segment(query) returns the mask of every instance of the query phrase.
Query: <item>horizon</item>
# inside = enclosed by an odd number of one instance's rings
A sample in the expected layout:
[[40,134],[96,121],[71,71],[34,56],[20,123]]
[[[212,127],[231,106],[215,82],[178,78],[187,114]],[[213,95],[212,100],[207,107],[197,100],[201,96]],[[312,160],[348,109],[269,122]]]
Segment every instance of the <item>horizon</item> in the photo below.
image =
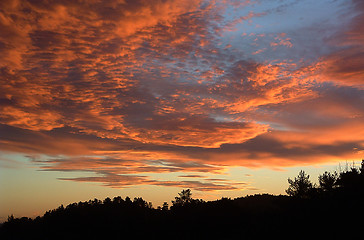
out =
[[188,0],[151,0],[89,1],[48,1],[4,0],[0,5],[0,223],[10,215],[34,217],[62,204],[117,196],[142,197],[156,207],[172,200],[181,189],[192,189],[194,199],[214,200],[227,196],[232,198],[261,193],[284,194],[288,184],[286,178],[294,178],[301,169],[309,174],[314,183],[322,170],[335,171],[341,163],[358,164],[364,157],[364,2],[359,0],[290,1]]

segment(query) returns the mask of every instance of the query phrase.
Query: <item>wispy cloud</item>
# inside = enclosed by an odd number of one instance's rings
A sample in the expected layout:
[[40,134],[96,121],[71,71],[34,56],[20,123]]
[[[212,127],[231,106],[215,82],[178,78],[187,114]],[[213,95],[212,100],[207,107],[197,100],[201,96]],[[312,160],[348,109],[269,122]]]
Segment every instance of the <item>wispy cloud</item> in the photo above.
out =
[[235,182],[231,181],[225,182],[211,180],[197,181],[186,181],[156,180],[152,180],[145,176],[131,175],[115,175],[107,174],[101,177],[91,177],[69,178],[59,178],[62,180],[68,180],[84,182],[95,182],[102,183],[106,186],[114,188],[124,188],[129,186],[142,185],[152,185],[170,187],[188,188],[192,188],[199,191],[210,191],[233,190],[242,190],[248,188],[248,184],[243,182]]

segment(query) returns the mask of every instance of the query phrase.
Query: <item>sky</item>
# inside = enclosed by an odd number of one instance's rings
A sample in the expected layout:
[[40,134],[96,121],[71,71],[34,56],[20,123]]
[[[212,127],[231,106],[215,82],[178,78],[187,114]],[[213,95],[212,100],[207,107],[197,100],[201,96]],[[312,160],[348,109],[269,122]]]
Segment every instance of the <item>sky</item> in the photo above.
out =
[[173,199],[181,189],[192,188],[193,197],[211,200],[223,197],[235,197],[259,193],[284,194],[288,184],[286,178],[295,176],[303,168],[315,182],[317,175],[327,170],[335,170],[339,163],[359,161],[364,157],[364,2],[360,0],[177,0],[125,0],[111,1],[1,0],[0,8],[0,221],[4,221],[9,215],[34,217],[60,205],[97,198],[120,196],[142,197],[156,206]]

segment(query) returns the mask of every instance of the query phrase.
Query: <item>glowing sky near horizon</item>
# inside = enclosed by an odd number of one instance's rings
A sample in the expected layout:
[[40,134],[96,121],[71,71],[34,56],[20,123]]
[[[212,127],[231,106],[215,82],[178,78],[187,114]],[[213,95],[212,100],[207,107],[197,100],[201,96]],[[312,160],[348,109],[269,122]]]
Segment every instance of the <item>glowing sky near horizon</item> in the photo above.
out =
[[[41,214],[47,203],[50,208],[69,201],[87,200],[94,195],[100,198],[117,195],[147,196],[150,201],[161,202],[163,197],[170,197],[183,188],[191,188],[199,197],[236,196],[257,192],[283,193],[289,169],[309,168],[316,173],[315,166],[332,165],[342,161],[359,161],[364,155],[364,2],[359,0],[259,0],[255,1],[221,0],[210,1],[198,0],[40,1],[5,0],[0,2],[0,199],[0,219],[15,210],[20,214]],[[24,199],[34,199],[26,204]]]

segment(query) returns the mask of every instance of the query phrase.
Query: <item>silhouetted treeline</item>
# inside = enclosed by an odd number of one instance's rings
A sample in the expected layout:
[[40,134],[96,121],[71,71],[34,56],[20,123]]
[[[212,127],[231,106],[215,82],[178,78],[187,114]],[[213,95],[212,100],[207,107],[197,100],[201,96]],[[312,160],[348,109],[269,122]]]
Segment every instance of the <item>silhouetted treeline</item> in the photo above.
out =
[[75,203],[46,212],[42,217],[30,218],[15,218],[10,216],[0,229],[0,239],[246,239],[268,237],[298,239],[314,238],[345,237],[353,236],[358,239],[362,238],[362,223],[364,211],[364,160],[360,168],[351,167],[343,171],[331,173],[326,172],[319,176],[319,185],[313,184],[305,172],[301,171],[296,178],[288,180],[289,184],[287,191],[288,196],[282,195],[276,196],[268,194],[261,194],[233,199],[225,198],[214,201],[205,201],[193,198],[190,189],[179,192],[169,209],[167,201],[162,206],[155,208],[140,197],[135,199],[116,197],[112,199],[108,198],[102,201],[96,199],[85,202]]

